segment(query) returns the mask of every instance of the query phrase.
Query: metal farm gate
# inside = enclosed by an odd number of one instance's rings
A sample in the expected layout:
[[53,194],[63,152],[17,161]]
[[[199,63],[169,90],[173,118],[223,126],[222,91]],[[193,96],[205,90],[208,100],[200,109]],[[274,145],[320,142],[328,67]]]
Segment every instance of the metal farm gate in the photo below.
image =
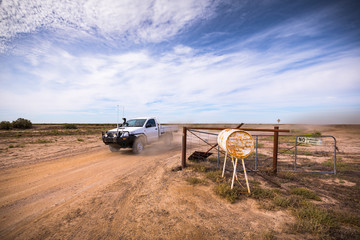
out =
[[[289,172],[308,172],[331,173],[336,174],[336,140],[334,136],[316,135],[278,135],[279,132],[288,132],[288,130],[279,130],[275,132],[277,128],[275,126],[273,135],[269,134],[252,134],[255,142],[254,152],[244,160],[248,171],[256,171],[266,169],[273,169],[274,171]],[[207,153],[206,158],[210,161],[216,162],[219,169],[221,160],[222,162],[226,153],[217,146],[217,137],[220,130],[214,129],[195,129],[185,128],[183,133],[185,140],[183,137],[183,158],[185,158],[185,167],[187,158],[195,156],[192,153],[197,152]],[[252,129],[245,129],[250,132]],[[184,162],[182,164],[184,168]]]

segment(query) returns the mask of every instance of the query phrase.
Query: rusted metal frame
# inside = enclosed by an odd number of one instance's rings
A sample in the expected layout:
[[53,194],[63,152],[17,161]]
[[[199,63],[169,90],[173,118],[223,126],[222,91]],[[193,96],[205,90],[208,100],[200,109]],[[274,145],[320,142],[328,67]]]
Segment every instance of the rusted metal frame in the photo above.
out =
[[181,166],[182,168],[186,168],[186,146],[187,132],[187,128],[185,127],[183,127],[182,144],[182,149]]
[[[212,146],[211,144],[205,141],[205,140],[198,136],[194,133],[193,132],[193,131],[188,129],[189,132],[198,138],[202,141],[212,147],[204,154],[206,154],[215,147],[217,146],[217,144]],[[219,151],[222,152],[224,155],[225,151],[222,150]],[[207,134],[211,135],[211,133],[204,133]],[[214,134],[212,135],[216,135],[218,134]]]
[[205,141],[205,140],[198,136],[189,129],[189,132],[201,140],[205,143],[212,147],[213,146],[209,143]]
[[[273,128],[275,129],[257,129],[241,128],[241,130],[250,131],[270,132],[274,132],[274,140],[273,161],[273,170],[275,174],[277,171],[277,165],[278,145],[278,140],[279,132],[291,132],[288,130],[280,130],[278,126],[277,126]],[[186,134],[187,130],[197,129],[220,130],[226,129],[226,128],[206,127],[190,127],[192,128],[183,127],[182,151],[182,167],[185,168],[186,166]],[[212,145],[208,143],[192,132],[190,131],[193,135],[197,137],[212,147]]]
[[[238,128],[238,129],[246,131],[252,131],[269,132],[290,132],[290,130],[282,129],[261,129],[245,128]],[[212,130],[223,130],[228,128],[207,127],[188,127],[190,128],[186,128],[190,130],[195,129],[200,129],[207,130],[205,129]]]
[[255,161],[255,171],[257,171],[258,159],[258,136],[256,136],[256,146]]
[[[337,142],[335,137],[330,135],[283,135],[286,136],[293,136],[295,137],[295,141],[294,164],[294,170],[292,171],[286,171],[289,172],[294,172],[311,173],[332,173],[336,175],[337,171],[336,170],[336,164],[337,158],[336,156]],[[297,141],[298,137],[309,137],[328,138],[333,138],[334,140],[334,169],[332,172],[326,171],[305,171],[297,170]]]
[[206,151],[205,155],[208,153],[219,144],[217,142],[216,144],[211,147],[211,148]]
[[298,171],[296,170],[297,166],[297,136],[295,136],[295,144],[294,159],[294,171]]
[[[278,152],[278,145],[279,133],[278,131],[274,131],[273,154],[273,173],[276,174],[277,172],[277,168]],[[279,130],[279,128],[280,127],[276,126],[275,125],[274,130]]]

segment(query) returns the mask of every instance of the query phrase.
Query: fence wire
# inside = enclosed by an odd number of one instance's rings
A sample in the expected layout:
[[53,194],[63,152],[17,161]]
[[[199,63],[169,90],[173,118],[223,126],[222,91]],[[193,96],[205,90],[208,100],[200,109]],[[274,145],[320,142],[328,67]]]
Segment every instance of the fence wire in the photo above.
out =
[[[336,173],[336,140],[333,136],[303,135],[280,135],[278,149],[278,171],[311,172]],[[217,136],[220,131],[213,131],[205,130],[201,131],[195,130],[188,130],[187,139],[186,160],[195,152],[207,153],[211,156],[206,157],[208,161],[217,162],[217,166],[221,168],[226,153],[218,146],[214,147],[217,143]],[[272,169],[274,136],[257,134],[258,135],[252,135],[255,142],[254,152],[245,159],[246,168],[251,171],[266,170]],[[226,168],[231,171],[232,167],[231,161],[228,161]]]

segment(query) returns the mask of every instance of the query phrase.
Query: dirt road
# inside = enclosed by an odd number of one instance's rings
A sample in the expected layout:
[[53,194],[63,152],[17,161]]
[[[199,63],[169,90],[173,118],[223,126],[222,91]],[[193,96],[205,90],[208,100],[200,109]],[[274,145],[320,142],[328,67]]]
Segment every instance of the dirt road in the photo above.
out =
[[152,148],[141,155],[133,155],[130,150],[112,154],[104,145],[98,150],[69,157],[0,170],[0,239],[170,239],[238,239],[254,236],[254,230],[280,229],[285,221],[292,221],[284,212],[267,213],[259,211],[255,202],[251,199],[232,205],[216,197],[208,186],[192,186],[186,183],[183,177],[184,171],[172,172],[171,169],[180,164],[180,146],[169,148]]

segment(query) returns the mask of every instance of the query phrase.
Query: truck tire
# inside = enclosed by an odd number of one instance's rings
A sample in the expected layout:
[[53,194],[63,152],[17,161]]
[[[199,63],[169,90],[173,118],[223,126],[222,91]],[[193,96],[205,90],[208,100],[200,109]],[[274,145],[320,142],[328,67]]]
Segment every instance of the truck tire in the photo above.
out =
[[141,137],[140,137],[136,139],[133,144],[132,149],[133,153],[137,154],[143,151],[145,144],[144,139]]
[[120,146],[119,148],[109,145],[109,148],[111,152],[119,152],[120,150]]

